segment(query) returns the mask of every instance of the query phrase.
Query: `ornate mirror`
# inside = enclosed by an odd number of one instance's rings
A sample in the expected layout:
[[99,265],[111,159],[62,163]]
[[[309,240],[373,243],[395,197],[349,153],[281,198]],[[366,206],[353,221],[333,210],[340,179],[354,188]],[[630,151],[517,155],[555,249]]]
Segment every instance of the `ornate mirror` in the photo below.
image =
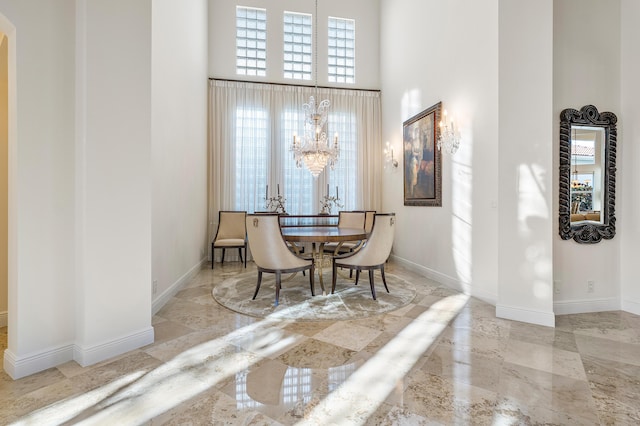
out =
[[576,242],[590,244],[613,238],[615,234],[615,189],[617,122],[617,116],[610,112],[600,113],[594,105],[587,105],[578,110],[566,109],[561,112],[560,119],[559,227],[560,237],[565,240],[573,238]]

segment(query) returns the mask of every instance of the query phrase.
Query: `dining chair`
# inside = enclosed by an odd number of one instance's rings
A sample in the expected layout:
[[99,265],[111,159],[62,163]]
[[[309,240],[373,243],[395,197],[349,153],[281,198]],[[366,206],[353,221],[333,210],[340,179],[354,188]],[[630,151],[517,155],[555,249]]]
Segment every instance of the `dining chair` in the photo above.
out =
[[359,279],[360,271],[365,270],[369,270],[369,281],[372,295],[374,300],[376,300],[376,295],[374,283],[374,271],[379,268],[385,289],[389,293],[384,272],[384,266],[386,261],[390,254],[394,239],[395,223],[395,213],[387,213],[383,214],[375,214],[373,227],[370,235],[360,250],[340,256],[334,257],[332,272],[332,295],[335,291],[337,278],[337,267],[346,268],[356,271],[355,283],[357,286]]
[[[298,245],[295,244],[287,241],[285,241],[286,244],[289,249],[297,255],[299,256],[305,252],[305,250],[304,246]],[[270,211],[255,211],[254,214],[257,215],[271,215],[278,214],[278,215],[280,219],[281,214],[276,212]],[[302,271],[304,276],[306,271]]]
[[[339,211],[338,228],[367,228],[367,219],[369,219],[371,226],[373,223],[373,217],[375,211],[370,212],[360,211]],[[361,241],[346,241],[344,242],[330,242],[325,244],[323,249],[325,253],[332,253],[335,255],[352,251]]]
[[[355,251],[361,248],[365,241],[364,239],[359,241],[346,241],[338,243],[329,243],[325,244],[325,251],[333,251],[334,256]],[[367,233],[369,233],[372,231],[376,210],[368,210],[364,211],[365,217],[364,224],[364,228]]]
[[[215,261],[214,252],[214,248],[222,249],[221,264],[224,262],[225,252],[227,248],[238,248],[239,255],[241,263],[244,262],[244,266],[246,269],[247,245],[247,236],[245,219],[246,217],[246,211],[219,211],[218,227],[211,246],[212,260],[211,264],[213,270]],[[242,250],[244,249],[244,260],[243,262]]]
[[256,288],[252,300],[255,300],[260,288],[263,273],[275,273],[275,305],[278,306],[281,286],[281,274],[286,273],[291,273],[310,270],[309,278],[311,291],[311,295],[314,296],[314,259],[304,259],[295,255],[286,244],[281,232],[278,214],[267,215],[263,214],[258,215],[250,214],[245,217],[249,245],[253,258],[258,270],[258,276]]

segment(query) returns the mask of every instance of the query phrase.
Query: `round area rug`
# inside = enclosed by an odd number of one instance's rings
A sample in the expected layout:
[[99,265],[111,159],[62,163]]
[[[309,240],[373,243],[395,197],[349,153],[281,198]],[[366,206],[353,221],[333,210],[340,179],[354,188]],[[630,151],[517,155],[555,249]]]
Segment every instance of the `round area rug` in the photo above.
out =
[[361,273],[360,281],[357,286],[351,281],[339,276],[335,294],[330,294],[331,284],[331,274],[324,274],[324,284],[328,294],[323,296],[318,278],[315,279],[315,297],[311,296],[308,275],[303,277],[300,272],[291,280],[283,279],[280,292],[279,305],[275,307],[275,275],[265,273],[256,299],[252,300],[257,281],[257,272],[243,273],[227,279],[212,289],[212,297],[221,305],[234,311],[251,316],[263,318],[268,316],[272,318],[293,319],[301,321],[317,321],[357,319],[392,311],[407,305],[415,298],[416,290],[412,284],[392,274],[384,273],[390,293],[386,293],[379,271],[375,275],[375,284],[377,300],[373,300],[370,289],[367,271]]

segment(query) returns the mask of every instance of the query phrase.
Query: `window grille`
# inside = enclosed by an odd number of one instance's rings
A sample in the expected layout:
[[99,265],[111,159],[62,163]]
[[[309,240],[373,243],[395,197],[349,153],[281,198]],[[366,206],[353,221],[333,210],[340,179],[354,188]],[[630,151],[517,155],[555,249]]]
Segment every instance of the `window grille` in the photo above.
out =
[[355,83],[355,20],[332,17],[329,17],[328,24],[328,81],[339,83]]
[[292,79],[311,80],[312,76],[312,28],[311,15],[291,12],[284,12],[284,19],[283,37],[284,41],[284,77]]
[[259,76],[266,76],[266,9],[260,9],[237,6],[236,11],[236,71],[238,75]]

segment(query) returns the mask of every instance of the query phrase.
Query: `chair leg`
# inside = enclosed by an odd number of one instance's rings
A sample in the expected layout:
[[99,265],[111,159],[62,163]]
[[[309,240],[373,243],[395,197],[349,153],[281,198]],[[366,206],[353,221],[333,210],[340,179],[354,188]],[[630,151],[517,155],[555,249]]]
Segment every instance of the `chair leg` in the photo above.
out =
[[372,295],[374,300],[376,300],[376,294],[374,284],[374,271],[373,269],[369,269],[369,278]]
[[225,255],[225,248],[222,248],[222,254],[221,261],[221,265],[223,264]]
[[356,274],[355,281],[355,285],[358,285],[360,273],[360,269],[358,268],[356,268]]
[[241,263],[243,263],[242,248],[238,248],[239,252],[239,256]]
[[389,290],[387,286],[384,270],[384,264],[382,264],[380,268],[381,272],[381,275],[384,286],[387,292],[388,294],[389,292]]
[[256,300],[255,299],[258,293],[261,283],[262,275],[262,271],[259,270],[258,273],[258,277],[256,289],[254,294],[252,300]]
[[334,294],[336,286],[337,274],[337,267],[335,262],[333,262],[332,267],[332,287],[331,294]]
[[214,255],[214,243],[212,243],[211,246],[211,268],[214,269],[215,258]]
[[310,270],[310,284],[312,297],[315,296],[314,291],[314,266],[312,263]]
[[244,250],[245,254],[244,259],[244,266],[246,269],[247,257],[247,246],[245,242]]
[[280,271],[276,271],[275,276],[276,284],[275,282],[276,287],[275,306],[277,307],[279,303],[279,295],[281,284],[281,275]]

